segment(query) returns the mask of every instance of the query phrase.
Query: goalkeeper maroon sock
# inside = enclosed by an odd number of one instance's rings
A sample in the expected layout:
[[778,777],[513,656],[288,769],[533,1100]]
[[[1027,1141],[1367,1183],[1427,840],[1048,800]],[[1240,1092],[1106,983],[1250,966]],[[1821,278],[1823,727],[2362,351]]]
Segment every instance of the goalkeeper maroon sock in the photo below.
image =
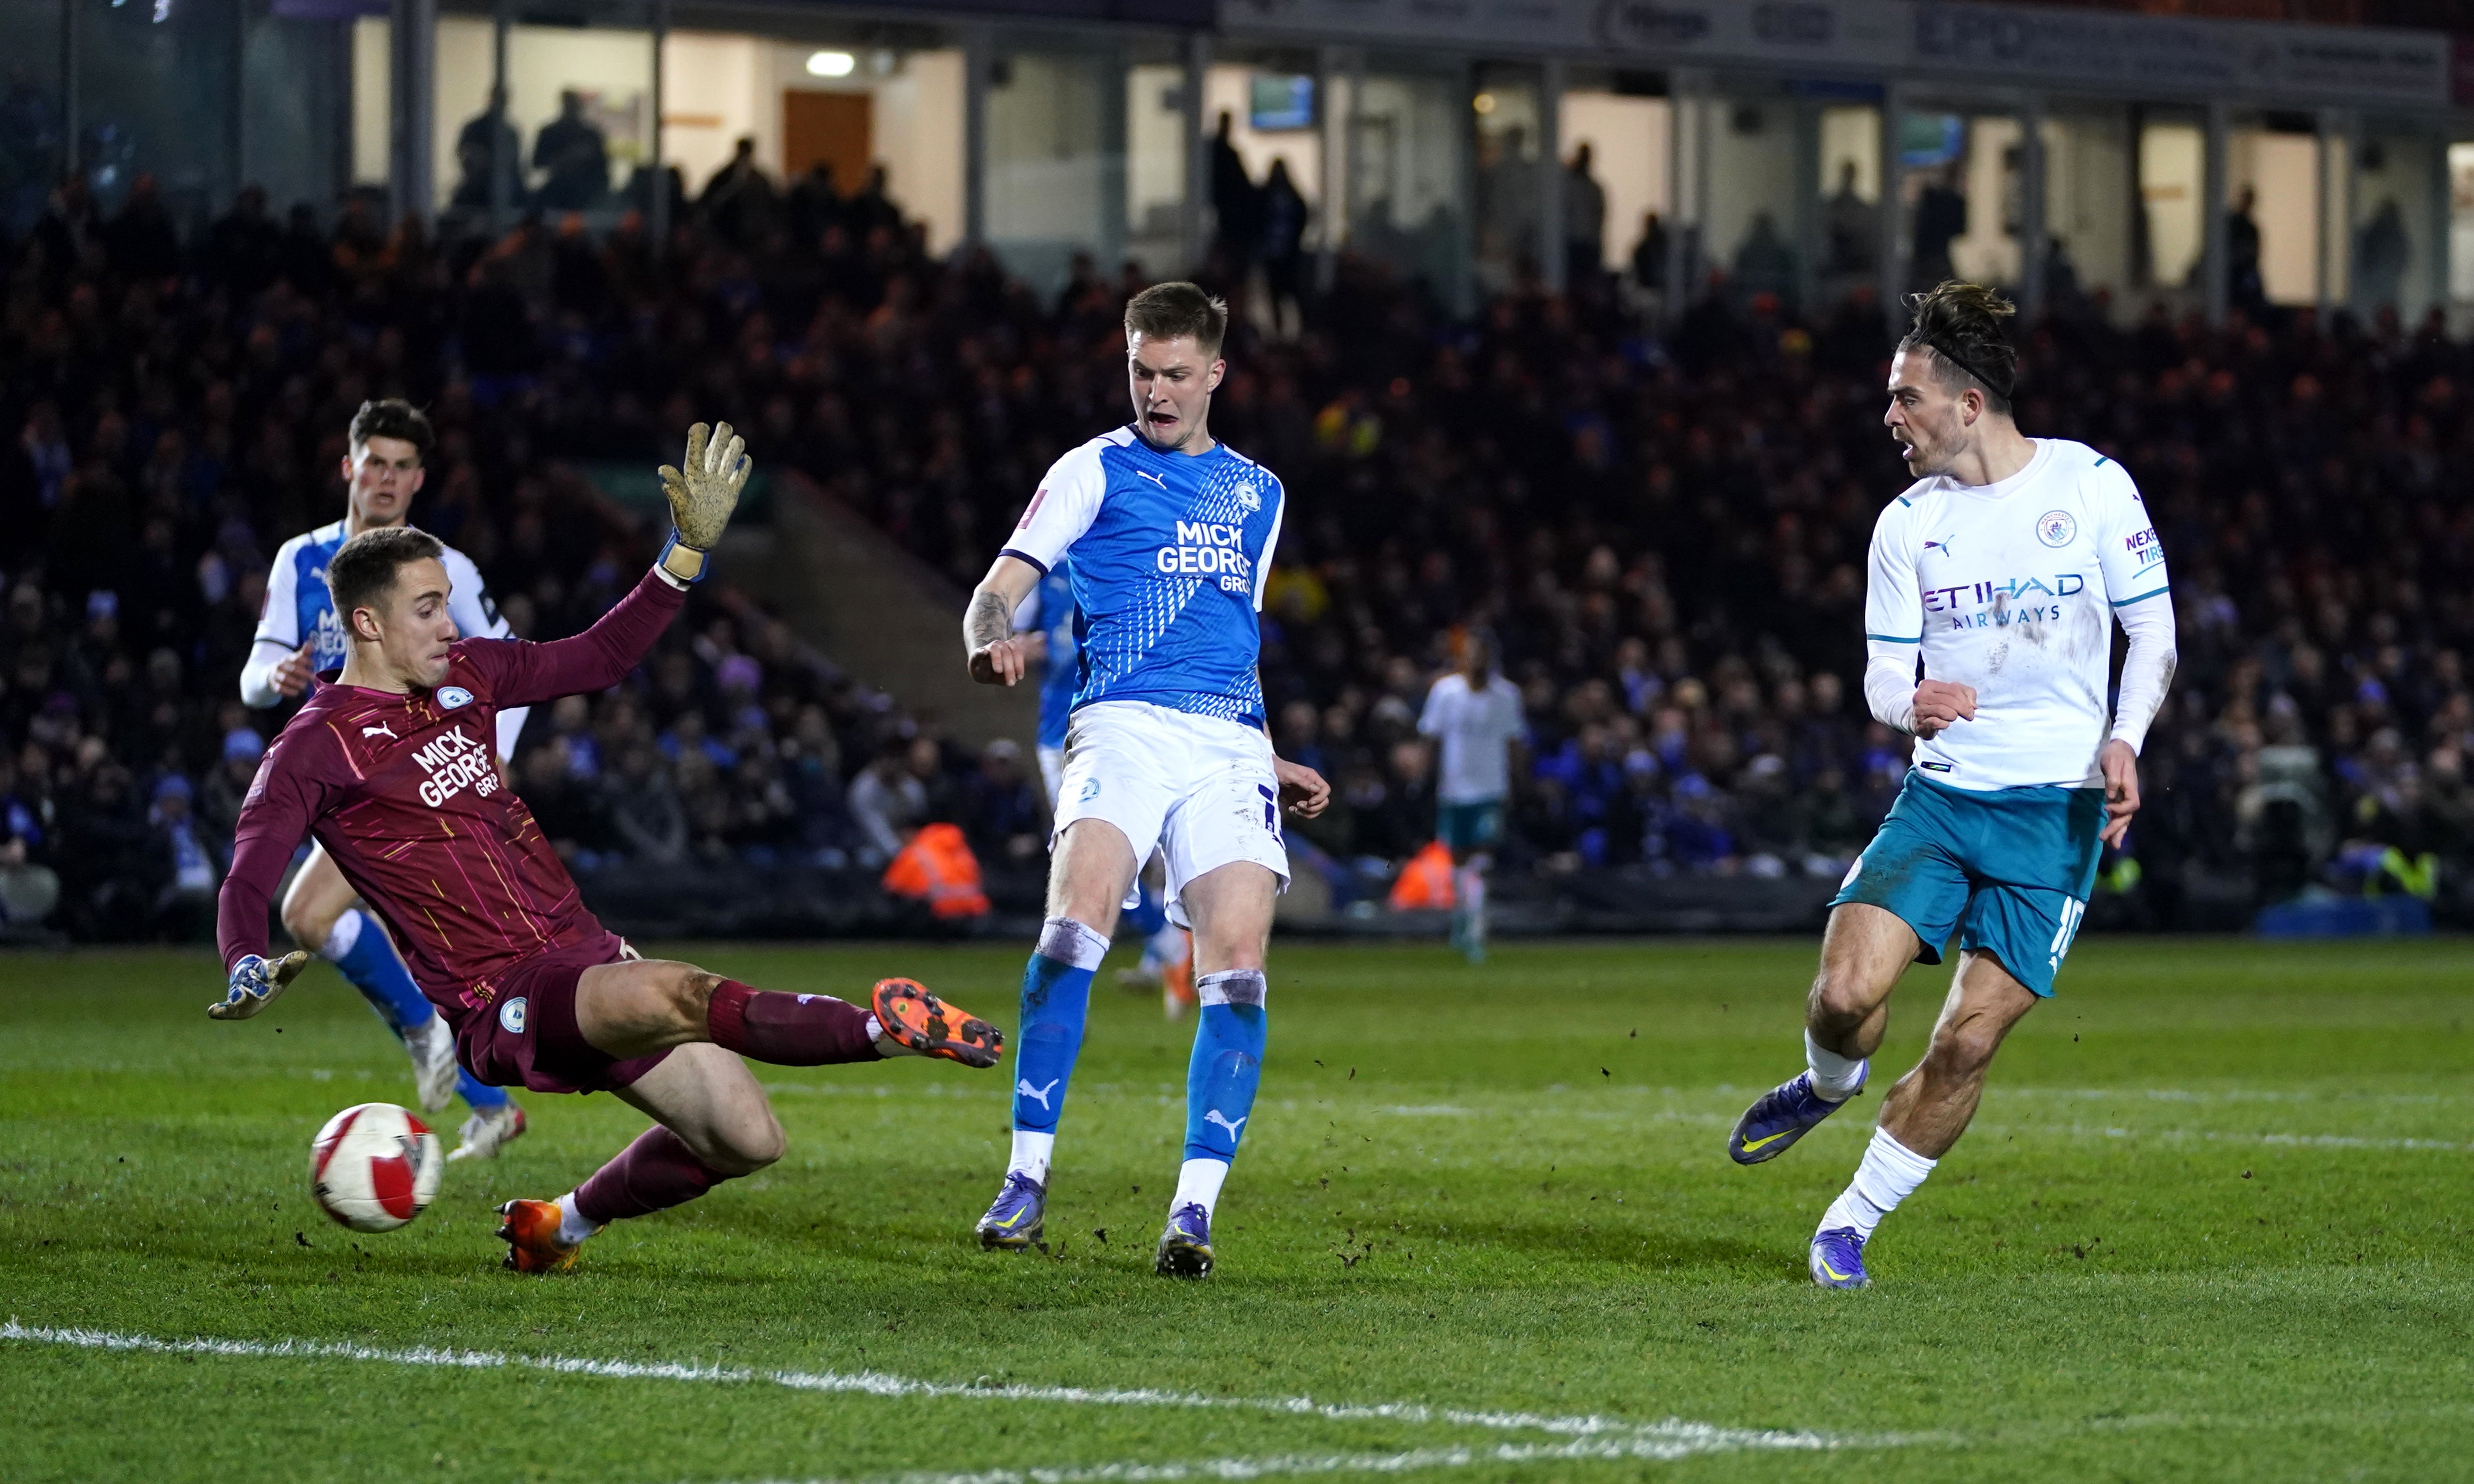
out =
[[732,1176],[703,1163],[671,1130],[658,1125],[646,1131],[577,1188],[573,1198],[577,1212],[596,1227],[615,1220],[643,1215],[690,1202]]
[[775,1065],[805,1066],[874,1060],[881,1056],[868,1030],[871,1012],[831,996],[758,991],[739,981],[725,980],[712,993],[707,1018],[714,1042],[751,1059]]

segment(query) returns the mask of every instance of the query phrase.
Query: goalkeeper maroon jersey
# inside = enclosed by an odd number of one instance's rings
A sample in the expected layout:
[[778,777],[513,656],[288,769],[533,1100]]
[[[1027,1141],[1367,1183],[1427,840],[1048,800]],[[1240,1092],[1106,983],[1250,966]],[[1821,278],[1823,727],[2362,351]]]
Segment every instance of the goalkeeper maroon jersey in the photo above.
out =
[[631,672],[683,603],[683,594],[656,573],[652,573],[582,635],[546,643],[487,638],[460,640],[450,648],[449,673],[436,688],[400,694],[335,683],[320,684],[270,748],[246,798],[219,906],[219,945],[228,969],[244,955],[267,950],[269,901],[303,834],[314,835],[395,938],[417,983],[455,1021],[492,998],[494,977],[529,956],[599,938],[605,933],[528,809],[500,774],[493,746],[497,712],[615,685]]

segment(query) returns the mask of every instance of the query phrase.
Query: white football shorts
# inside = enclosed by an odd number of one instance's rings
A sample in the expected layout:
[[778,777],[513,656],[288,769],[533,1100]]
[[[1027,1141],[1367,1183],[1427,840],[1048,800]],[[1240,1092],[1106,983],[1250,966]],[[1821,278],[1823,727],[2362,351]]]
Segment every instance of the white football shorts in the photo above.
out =
[[1271,744],[1262,731],[1238,723],[1181,712],[1140,702],[1099,702],[1075,711],[1069,727],[1051,842],[1077,819],[1104,820],[1125,834],[1138,862],[1157,849],[1165,858],[1168,914],[1179,926],[1191,926],[1180,902],[1184,884],[1230,862],[1250,861],[1273,873],[1282,891],[1289,882],[1288,857],[1280,831],[1278,789]]
[[1060,797],[1061,778],[1064,754],[1063,748],[1041,745],[1035,748],[1035,756],[1046,792],[1053,810]]

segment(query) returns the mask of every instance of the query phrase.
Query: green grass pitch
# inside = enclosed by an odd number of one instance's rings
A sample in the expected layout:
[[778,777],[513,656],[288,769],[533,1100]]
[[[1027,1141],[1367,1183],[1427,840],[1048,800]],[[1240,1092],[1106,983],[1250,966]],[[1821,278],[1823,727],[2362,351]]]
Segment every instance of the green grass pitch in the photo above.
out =
[[[791,1137],[784,1161],[686,1209],[611,1229],[570,1278],[528,1281],[498,1270],[492,1204],[565,1191],[643,1125],[615,1099],[528,1097],[534,1131],[494,1165],[451,1166],[438,1204],[403,1232],[358,1238],[322,1220],[304,1189],[308,1138],[342,1105],[412,1098],[404,1059],[327,968],[245,1026],[204,1017],[222,978],[204,952],[0,957],[0,1479],[638,1480],[1217,1479],[1391,1472],[1447,1480],[1514,1479],[2440,1479],[2473,1472],[2474,949],[2460,942],[2324,945],[2089,941],[2002,1053],[1977,1126],[1870,1248],[1874,1290],[1826,1294],[1805,1279],[1805,1240],[1868,1137],[1874,1094],[1766,1167],[1732,1167],[1722,1138],[1753,1093],[1794,1070],[1810,942],[1512,945],[1476,969],[1434,947],[1276,945],[1267,1077],[1217,1224],[1221,1270],[1201,1285],[1154,1279],[1149,1262],[1177,1162],[1189,1027],[1102,982],[1059,1150],[1047,1257],[982,1255],[969,1233],[1002,1169],[1009,1076],[910,1062],[810,1070],[761,1068]],[[1019,948],[703,946],[696,961],[770,988],[859,994],[878,975],[909,972],[1011,1029]],[[1914,1059],[1948,975],[1919,968],[1901,993],[1875,1093]]]

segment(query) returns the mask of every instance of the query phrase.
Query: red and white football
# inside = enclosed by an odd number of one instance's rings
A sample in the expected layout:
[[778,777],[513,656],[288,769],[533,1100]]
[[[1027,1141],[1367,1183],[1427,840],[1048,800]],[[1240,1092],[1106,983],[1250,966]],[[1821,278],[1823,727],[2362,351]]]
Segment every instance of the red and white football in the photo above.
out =
[[341,1225],[365,1233],[390,1231],[407,1224],[430,1203],[440,1185],[444,1161],[439,1138],[412,1113],[392,1104],[374,1102],[351,1107],[335,1114],[318,1133],[311,1150],[310,1178],[313,1196],[328,1216]]

